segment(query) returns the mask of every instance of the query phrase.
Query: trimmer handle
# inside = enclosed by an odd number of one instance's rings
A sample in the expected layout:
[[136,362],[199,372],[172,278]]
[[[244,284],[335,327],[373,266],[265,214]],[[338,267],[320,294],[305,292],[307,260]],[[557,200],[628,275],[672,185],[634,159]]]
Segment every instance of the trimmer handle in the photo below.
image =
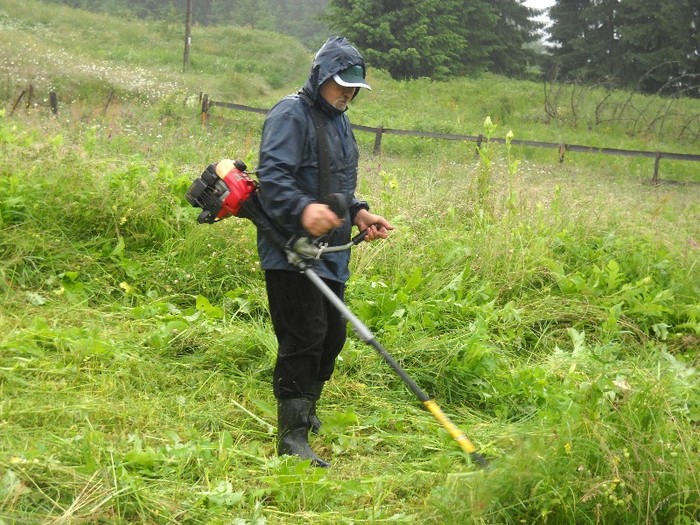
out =
[[350,240],[353,245],[357,245],[364,240],[368,233],[368,229],[365,229]]
[[321,202],[329,206],[329,207],[341,220],[345,215],[348,208],[348,204],[345,196],[341,193],[334,193],[326,196]]
[[[354,245],[358,244],[364,240],[368,233],[368,229],[366,229],[361,232],[351,239],[351,243]],[[381,226],[378,223],[377,226]]]

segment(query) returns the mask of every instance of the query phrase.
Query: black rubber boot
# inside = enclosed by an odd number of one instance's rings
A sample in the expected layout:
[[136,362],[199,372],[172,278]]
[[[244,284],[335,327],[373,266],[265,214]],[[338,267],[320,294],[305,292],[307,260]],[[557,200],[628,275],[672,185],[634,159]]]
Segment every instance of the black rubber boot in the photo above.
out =
[[319,458],[310,447],[308,443],[308,432],[311,426],[309,419],[310,411],[314,401],[306,398],[278,399],[278,455],[292,455],[311,460],[311,464],[318,467],[330,467],[328,463]]
[[316,410],[316,406],[317,402],[320,398],[325,382],[321,381],[317,381],[314,385],[314,392],[315,398],[311,407],[309,414],[310,429],[313,434],[318,434],[322,423],[317,416]]

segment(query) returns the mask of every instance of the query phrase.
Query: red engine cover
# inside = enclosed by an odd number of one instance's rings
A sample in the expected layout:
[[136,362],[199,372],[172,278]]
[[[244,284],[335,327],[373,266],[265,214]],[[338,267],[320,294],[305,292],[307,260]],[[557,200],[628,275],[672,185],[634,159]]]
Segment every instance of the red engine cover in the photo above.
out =
[[246,173],[234,168],[225,176],[223,180],[228,188],[229,192],[224,199],[222,203],[222,209],[216,219],[222,219],[231,214],[236,216],[240,210],[241,205],[256,191],[257,185]]

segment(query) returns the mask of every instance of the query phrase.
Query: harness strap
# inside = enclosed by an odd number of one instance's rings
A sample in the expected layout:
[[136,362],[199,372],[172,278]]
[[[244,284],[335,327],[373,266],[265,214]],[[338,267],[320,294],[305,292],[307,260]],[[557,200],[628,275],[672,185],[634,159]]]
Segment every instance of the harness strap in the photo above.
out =
[[330,184],[329,175],[330,171],[329,150],[329,146],[325,128],[324,120],[319,109],[314,105],[312,100],[305,94],[300,92],[299,95],[306,103],[309,107],[311,116],[314,124],[317,140],[319,163],[319,180],[320,198],[321,202],[329,202],[330,194]]

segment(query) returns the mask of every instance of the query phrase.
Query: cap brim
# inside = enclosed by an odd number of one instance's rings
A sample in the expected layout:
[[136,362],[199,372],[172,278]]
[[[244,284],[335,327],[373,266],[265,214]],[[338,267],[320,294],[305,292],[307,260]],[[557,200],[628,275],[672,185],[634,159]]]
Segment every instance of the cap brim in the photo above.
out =
[[333,77],[336,83],[344,87],[348,87],[363,88],[370,90],[372,89],[365,81],[362,77],[350,75],[347,75],[345,79],[341,78],[339,74],[335,74]]

